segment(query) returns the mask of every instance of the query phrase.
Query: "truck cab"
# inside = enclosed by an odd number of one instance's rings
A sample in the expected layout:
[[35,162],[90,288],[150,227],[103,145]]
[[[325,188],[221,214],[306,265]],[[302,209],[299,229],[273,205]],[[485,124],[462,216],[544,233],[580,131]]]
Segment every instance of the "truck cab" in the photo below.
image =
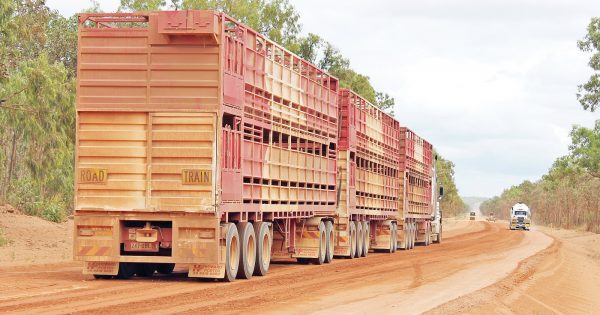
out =
[[475,220],[476,217],[476,213],[474,212],[470,212],[470,220]]
[[525,204],[520,202],[515,204],[510,210],[510,221],[509,226],[510,230],[520,229],[529,230],[531,225],[531,211],[529,207]]

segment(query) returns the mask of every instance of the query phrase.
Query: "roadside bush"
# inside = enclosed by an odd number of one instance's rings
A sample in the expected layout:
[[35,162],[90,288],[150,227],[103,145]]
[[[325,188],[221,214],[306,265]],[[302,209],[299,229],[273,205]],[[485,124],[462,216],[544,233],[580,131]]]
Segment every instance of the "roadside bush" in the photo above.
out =
[[0,229],[0,247],[2,247],[8,244],[9,243],[8,239],[6,239],[5,235],[4,237],[3,231],[4,230]]
[[55,222],[62,222],[66,217],[66,210],[68,207],[61,201],[59,197],[52,197],[48,199],[44,199],[43,195],[40,191],[39,186],[29,180],[20,179],[13,182],[8,194],[8,202],[13,206],[19,209],[28,215],[41,217],[47,220]]
[[28,215],[38,215],[39,202],[40,194],[38,187],[34,185],[32,181],[20,179],[12,182],[11,186],[10,186],[7,198],[9,204],[16,208],[20,209],[24,213]]
[[52,200],[45,202],[43,207],[41,211],[41,217],[47,220],[58,223],[64,221],[66,216],[65,211],[65,205],[61,202],[57,200]]

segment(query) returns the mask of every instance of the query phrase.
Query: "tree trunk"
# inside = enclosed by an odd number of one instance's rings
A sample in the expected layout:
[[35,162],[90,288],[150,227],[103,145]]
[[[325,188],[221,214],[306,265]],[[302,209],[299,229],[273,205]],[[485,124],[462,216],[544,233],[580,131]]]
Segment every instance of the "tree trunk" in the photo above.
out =
[[16,130],[13,130],[13,135],[11,153],[11,157],[9,167],[9,173],[7,178],[7,182],[5,194],[6,195],[10,189],[11,183],[12,185],[12,180],[14,172],[15,163],[16,157],[16,142],[17,134]]

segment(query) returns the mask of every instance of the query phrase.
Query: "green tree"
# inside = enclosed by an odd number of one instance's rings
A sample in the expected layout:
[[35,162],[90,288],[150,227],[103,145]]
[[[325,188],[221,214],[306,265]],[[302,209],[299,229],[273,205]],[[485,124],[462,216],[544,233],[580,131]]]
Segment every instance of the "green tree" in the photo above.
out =
[[575,126],[571,132],[572,143],[569,147],[571,154],[571,156],[576,165],[587,171],[592,176],[600,179],[600,120],[597,120],[593,129],[589,129],[584,127]]
[[301,28],[299,24],[299,14],[293,6],[288,0],[183,0],[181,4],[181,9],[215,9],[224,12],[247,25],[276,42],[285,46],[295,42]]
[[578,86],[578,90],[577,97],[582,107],[586,110],[593,112],[598,108],[600,100],[600,18],[594,17],[596,18],[592,18],[587,28],[587,33],[583,40],[578,40],[578,46],[581,51],[592,53],[588,65],[592,68],[594,72],[586,83]]
[[162,9],[166,4],[166,0],[121,0],[118,10],[120,12],[127,11],[125,12],[152,11],[156,11]]
[[289,44],[287,48],[302,58],[316,65],[319,52],[323,45],[323,41],[317,34],[310,33],[305,37],[300,37],[296,42]]
[[72,205],[73,194],[74,134],[75,109],[74,104],[75,95],[76,33],[76,18],[67,19],[47,8],[44,1],[34,0],[4,1],[0,4],[0,66],[2,74],[0,78],[0,168],[0,199],[7,200],[29,213],[36,214],[54,220],[61,220]]
[[445,159],[440,155],[436,153],[437,154],[436,167],[436,173],[438,184],[444,188],[444,195],[440,203],[440,207],[444,212],[446,216],[455,216],[466,211],[467,206],[460,196],[455,183],[455,178],[454,163]]

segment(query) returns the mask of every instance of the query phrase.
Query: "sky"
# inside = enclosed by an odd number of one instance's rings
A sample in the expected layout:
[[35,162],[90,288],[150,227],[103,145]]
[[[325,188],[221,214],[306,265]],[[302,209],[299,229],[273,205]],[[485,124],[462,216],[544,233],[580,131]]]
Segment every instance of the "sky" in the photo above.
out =
[[[315,33],[335,45],[351,62],[351,68],[370,77],[375,90],[386,92],[395,98],[395,116],[400,122],[431,142],[441,155],[455,163],[455,178],[460,195],[490,197],[501,193],[504,189],[527,180],[536,180],[546,173],[556,158],[568,153],[569,133],[573,125],[591,127],[600,114],[583,111],[576,98],[577,86],[587,81],[592,72],[587,63],[590,55],[578,50],[576,43],[585,36],[587,26],[592,16],[600,16],[600,1],[467,0],[375,1],[329,0],[290,0],[300,14],[303,33]],[[87,1],[48,0],[46,4],[67,17],[91,5]],[[105,12],[116,11],[119,0],[108,0],[99,2]]]

